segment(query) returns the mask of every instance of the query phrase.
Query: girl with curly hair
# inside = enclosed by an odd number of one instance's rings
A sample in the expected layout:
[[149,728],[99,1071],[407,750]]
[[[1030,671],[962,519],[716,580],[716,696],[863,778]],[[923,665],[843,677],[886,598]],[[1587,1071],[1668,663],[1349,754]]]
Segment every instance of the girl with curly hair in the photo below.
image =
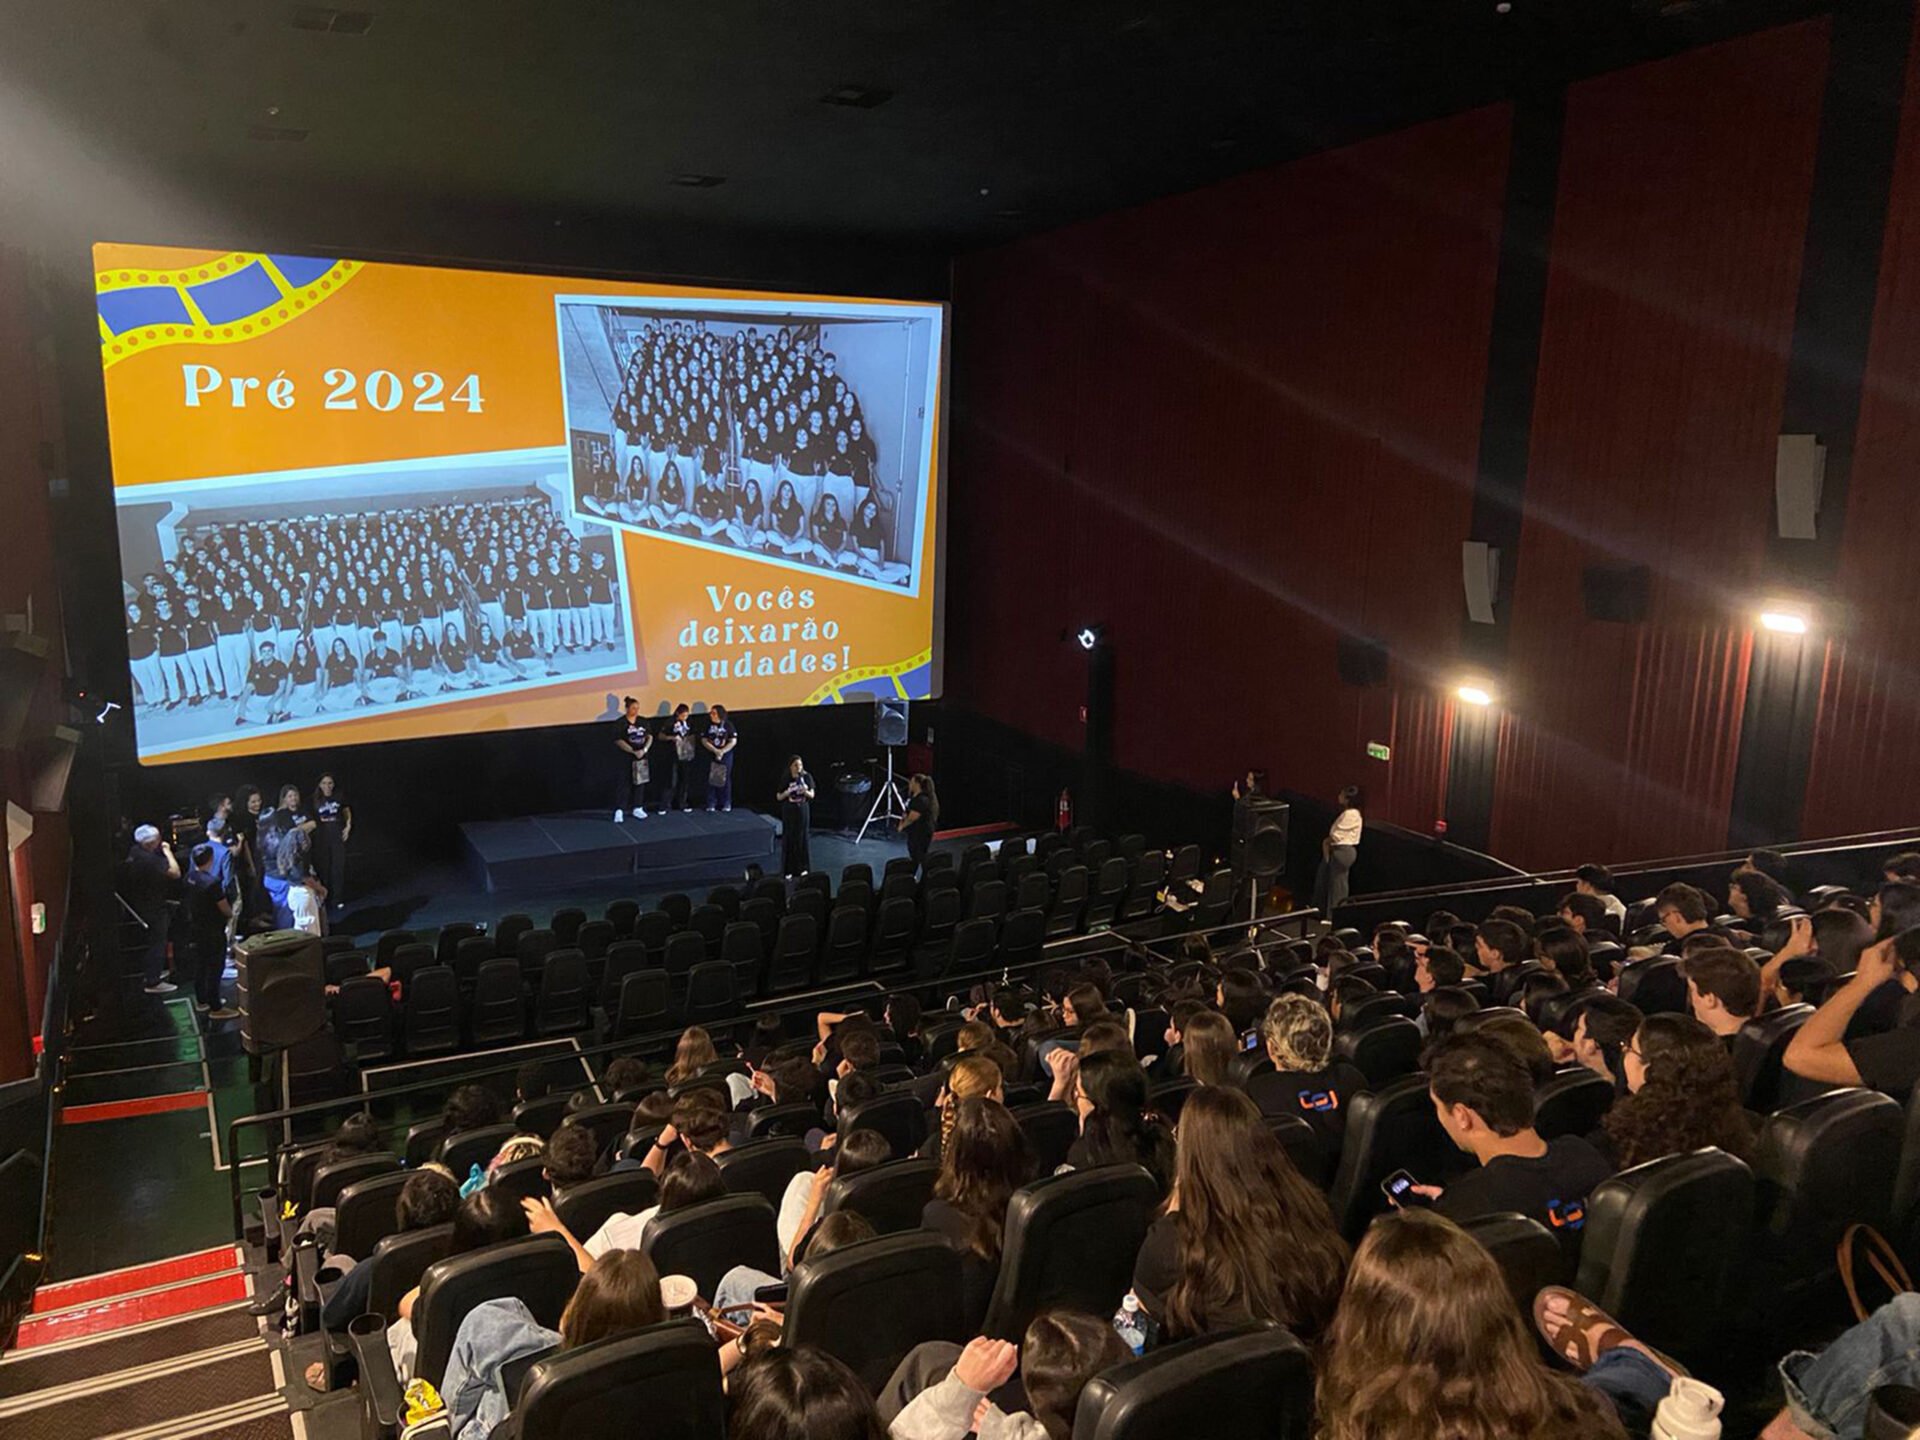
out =
[[1725,1044],[1703,1024],[1687,1015],[1657,1014],[1646,1018],[1622,1050],[1622,1068],[1629,1094],[1615,1103],[1604,1121],[1604,1135],[1620,1168],[1627,1168],[1668,1155],[1714,1146],[1744,1160],[1753,1146],[1753,1121],[1741,1105],[1737,1083]]

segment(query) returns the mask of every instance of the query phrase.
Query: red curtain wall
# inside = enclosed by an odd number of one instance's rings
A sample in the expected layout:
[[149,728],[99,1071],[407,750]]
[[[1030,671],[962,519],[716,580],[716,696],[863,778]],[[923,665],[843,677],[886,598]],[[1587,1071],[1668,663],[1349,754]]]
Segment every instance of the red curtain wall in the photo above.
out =
[[[1382,818],[1425,829],[1437,815],[1444,790],[1448,712],[1432,688],[1458,638],[1458,545],[1469,520],[1505,174],[1509,115],[1489,108],[967,258],[955,270],[955,494],[950,523],[948,691],[977,710],[1064,745],[1078,745],[1084,677],[1078,653],[1055,638],[1069,625],[1104,620],[1116,649],[1116,757],[1123,766],[1211,789],[1247,765],[1265,766],[1283,786],[1323,791],[1363,779]],[[1335,643],[1341,630],[1382,638],[1394,653],[1394,686],[1379,692],[1339,684]],[[1369,740],[1394,746],[1390,765],[1364,759]]]
[[[1718,848],[1725,843],[1750,642],[1745,626],[1772,522],[1771,482],[1826,68],[1826,22],[1816,20],[1594,79],[1572,88],[1568,100],[1509,653],[1509,707],[1497,758],[1491,851],[1528,869],[1570,864],[1593,856],[1652,856]],[[1595,563],[1652,567],[1649,620],[1630,627],[1585,619],[1581,570]]]
[[1920,788],[1920,573],[1914,559],[1916,477],[1920,470],[1920,209],[1920,37],[1909,52],[1902,117],[1842,540],[1837,637],[1828,644],[1802,831],[1811,836],[1863,831],[1914,824]]

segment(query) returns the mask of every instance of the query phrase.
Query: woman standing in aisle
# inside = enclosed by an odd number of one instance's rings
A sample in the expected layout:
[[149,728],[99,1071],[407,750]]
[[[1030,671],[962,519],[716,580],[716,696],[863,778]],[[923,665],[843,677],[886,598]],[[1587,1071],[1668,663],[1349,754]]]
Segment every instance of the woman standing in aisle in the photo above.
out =
[[897,824],[897,830],[905,834],[909,857],[913,860],[916,874],[923,874],[926,856],[930,848],[939,811],[938,799],[931,776],[916,772],[909,778],[906,813]]
[[1349,892],[1350,872],[1355,862],[1364,827],[1363,812],[1364,796],[1359,786],[1349,785],[1340,792],[1334,820],[1322,844],[1322,858],[1315,885],[1315,906],[1330,920],[1336,908],[1345,901]]

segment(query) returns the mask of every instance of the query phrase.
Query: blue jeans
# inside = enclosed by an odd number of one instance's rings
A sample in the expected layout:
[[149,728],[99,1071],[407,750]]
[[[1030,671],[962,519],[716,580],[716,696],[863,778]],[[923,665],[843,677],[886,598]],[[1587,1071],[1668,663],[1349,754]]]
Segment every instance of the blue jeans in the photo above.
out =
[[272,905],[275,929],[285,930],[293,928],[294,920],[288,901],[288,894],[292,882],[281,877],[268,876],[263,878],[262,883]]
[[1920,1294],[1908,1293],[1897,1296],[1864,1321],[1844,1333],[1818,1355],[1802,1351],[1789,1354],[1778,1363],[1792,1423],[1819,1440],[1858,1440],[1862,1433],[1872,1390],[1886,1384],[1920,1385]]
[[1640,1437],[1648,1435],[1655,1410],[1671,1389],[1671,1375],[1644,1352],[1629,1346],[1615,1346],[1599,1356],[1581,1378],[1582,1382],[1608,1398],[1629,1435]]
[[751,1304],[757,1291],[764,1287],[781,1283],[779,1277],[743,1264],[735,1267],[722,1276],[716,1287],[713,1303],[714,1308],[721,1310]]
[[719,763],[725,766],[726,782],[722,785],[715,786],[709,777],[707,792],[706,808],[711,811],[717,808],[725,810],[731,810],[731,775],[734,757],[733,752],[729,752]]

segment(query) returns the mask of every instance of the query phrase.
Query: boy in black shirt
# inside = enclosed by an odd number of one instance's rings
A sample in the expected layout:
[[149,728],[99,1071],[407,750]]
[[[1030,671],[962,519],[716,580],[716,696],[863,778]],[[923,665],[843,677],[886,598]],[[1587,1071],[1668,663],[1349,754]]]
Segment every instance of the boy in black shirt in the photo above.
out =
[[1534,1086],[1528,1067],[1512,1048],[1487,1035],[1469,1034],[1451,1037],[1434,1046],[1426,1058],[1430,1096],[1441,1125],[1457,1148],[1474,1155],[1480,1167],[1443,1188],[1419,1184],[1414,1188],[1443,1214],[1461,1224],[1491,1214],[1518,1212],[1540,1221],[1560,1239],[1569,1274],[1576,1263],[1589,1193],[1614,1171],[1588,1141],[1570,1134],[1547,1142],[1534,1130]]
[[252,710],[257,706],[265,710],[265,718],[269,723],[280,713],[282,699],[290,687],[288,667],[277,658],[275,644],[263,641],[258,648],[257,657],[250,669],[237,712],[236,725],[247,725]]

